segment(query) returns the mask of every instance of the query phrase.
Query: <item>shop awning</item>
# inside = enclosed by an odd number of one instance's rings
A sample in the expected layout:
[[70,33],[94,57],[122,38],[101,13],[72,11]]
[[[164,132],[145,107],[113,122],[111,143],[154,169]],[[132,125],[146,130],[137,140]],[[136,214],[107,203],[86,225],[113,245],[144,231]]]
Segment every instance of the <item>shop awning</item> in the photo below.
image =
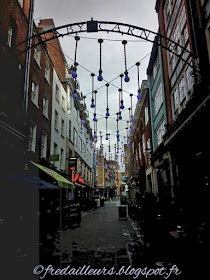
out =
[[57,180],[58,184],[60,187],[74,189],[75,187],[75,185],[71,182],[53,170],[44,166],[35,163],[31,161],[30,162],[45,172],[52,177]]

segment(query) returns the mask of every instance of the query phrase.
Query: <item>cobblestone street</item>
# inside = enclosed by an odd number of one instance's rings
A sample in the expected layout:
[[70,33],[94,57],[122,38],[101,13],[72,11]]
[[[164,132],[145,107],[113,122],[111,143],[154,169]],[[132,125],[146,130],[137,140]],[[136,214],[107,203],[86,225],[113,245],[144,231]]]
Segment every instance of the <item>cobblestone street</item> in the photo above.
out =
[[[62,255],[61,264],[63,268],[69,265],[72,267],[81,267],[90,265],[91,268],[101,268],[105,267],[109,269],[113,267],[118,270],[123,266],[127,267],[132,264],[132,254],[130,250],[135,244],[135,233],[131,223],[129,220],[119,220],[118,215],[118,208],[119,200],[115,200],[106,202],[104,207],[99,208],[94,211],[82,213],[82,221],[80,227],[73,229],[69,229],[61,233],[61,257]],[[112,279],[117,279],[116,274]],[[75,279],[79,279],[77,275]],[[123,279],[122,275],[119,279]]]

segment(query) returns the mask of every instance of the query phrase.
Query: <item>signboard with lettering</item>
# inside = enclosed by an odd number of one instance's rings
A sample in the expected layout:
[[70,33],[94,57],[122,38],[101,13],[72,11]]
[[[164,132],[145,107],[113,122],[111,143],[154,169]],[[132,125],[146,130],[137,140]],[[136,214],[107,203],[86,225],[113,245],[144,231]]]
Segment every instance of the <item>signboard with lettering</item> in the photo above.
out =
[[69,158],[69,165],[70,169],[74,168],[74,170],[77,166],[77,158]]

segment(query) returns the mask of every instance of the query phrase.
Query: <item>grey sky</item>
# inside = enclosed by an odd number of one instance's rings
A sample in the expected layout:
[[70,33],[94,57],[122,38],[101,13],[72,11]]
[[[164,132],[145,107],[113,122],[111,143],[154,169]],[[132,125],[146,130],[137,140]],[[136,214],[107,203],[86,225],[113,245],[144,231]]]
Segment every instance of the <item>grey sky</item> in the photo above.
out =
[[[155,11],[155,6],[156,0],[130,0],[128,1],[116,0],[40,0],[35,0],[34,19],[37,24],[39,19],[52,18],[56,26],[90,20],[92,16],[96,20],[121,22],[146,28],[157,32],[158,26],[157,15]],[[78,63],[97,75],[99,68],[99,44],[97,40],[91,39],[86,39],[81,37],[110,39],[104,41],[102,45],[102,62],[103,78],[108,81],[113,79],[125,71],[123,46],[121,40],[129,40],[126,47],[127,57],[127,64],[128,68],[151,52],[152,43],[147,42],[131,36],[127,36],[114,33],[108,33],[101,32],[97,33],[82,33],[78,34],[81,38],[78,44],[77,59]],[[115,115],[108,119],[108,133],[115,132],[111,139],[111,143],[112,147],[116,142],[116,115],[119,107],[118,98],[118,89],[110,85],[109,90],[109,101],[110,114]],[[97,113],[105,116],[104,117],[98,116],[98,131],[102,131],[103,135],[105,134],[106,91],[106,86],[97,91]],[[74,59],[75,44],[74,35],[59,39],[68,63],[72,64],[72,59]],[[77,72],[81,90],[85,96],[92,91],[92,82],[90,73],[79,67]],[[130,83],[123,82],[123,89],[137,96],[137,71],[135,66],[129,71]],[[123,120],[119,121],[120,137],[120,147],[126,132],[125,127],[127,126],[128,114],[128,110],[122,112]],[[141,61],[140,70],[140,80],[147,78],[146,73],[150,55],[148,55],[145,59]],[[93,128],[92,116],[93,111],[90,107],[91,94],[88,94],[86,100],[87,105],[89,112],[91,127]],[[130,97],[128,93],[123,92],[125,109],[130,108]],[[95,89],[97,89],[107,82],[99,82],[95,79]],[[120,87],[120,77],[112,82],[118,87]],[[133,105],[135,105],[137,100],[136,96],[133,96]],[[103,144],[109,144],[103,136]],[[120,41],[109,41],[111,39]]]

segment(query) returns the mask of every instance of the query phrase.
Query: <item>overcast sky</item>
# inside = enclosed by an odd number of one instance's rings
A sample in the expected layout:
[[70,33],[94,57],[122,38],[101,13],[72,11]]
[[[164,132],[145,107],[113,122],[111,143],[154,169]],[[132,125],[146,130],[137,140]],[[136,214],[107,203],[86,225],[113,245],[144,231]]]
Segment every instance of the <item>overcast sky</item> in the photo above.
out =
[[[34,15],[34,20],[36,24],[42,19],[53,18],[56,27],[66,24],[91,20],[92,16],[94,20],[121,22],[145,28],[157,32],[158,28],[158,22],[155,7],[156,0],[131,0],[127,1],[123,0],[67,0],[35,0]],[[124,58],[124,52],[122,40],[128,40],[126,48],[127,66],[129,68],[142,59],[140,67],[140,81],[147,78],[146,71],[148,64],[152,47],[152,43],[134,37],[112,33],[99,32],[97,33],[78,33],[81,38],[78,43],[77,60],[79,64],[97,75],[99,68],[99,42],[94,38],[100,38],[104,39],[102,46],[102,63],[103,77],[106,81],[110,81],[117,77],[112,83],[120,88],[120,79],[118,76],[125,71]],[[130,82],[128,83],[123,82],[123,89],[129,92],[123,92],[125,109],[122,114],[123,120],[119,121],[120,139],[120,147],[126,133],[127,120],[129,116],[127,108],[130,108],[130,99],[129,93],[134,94],[133,101],[134,106],[137,100],[136,96],[138,87],[137,80],[137,69],[135,65],[129,72]],[[118,111],[119,105],[118,98],[119,100],[118,89],[110,85],[109,88],[109,106],[111,115],[108,120],[108,133],[113,134],[111,138],[112,152],[115,151],[113,147],[116,142],[116,114]],[[92,80],[89,72],[78,66],[77,72],[81,90],[87,96],[86,101],[92,129],[93,127],[93,109],[90,108],[90,103],[92,87]],[[106,88],[104,85],[97,93],[97,105],[98,131],[102,131],[105,136]],[[59,39],[68,64],[72,64],[74,59],[75,45],[74,35]],[[99,82],[95,78],[95,90],[107,83],[105,81]],[[104,147],[108,145],[108,141],[106,141],[104,135],[103,140]],[[106,148],[104,152],[109,152]]]

